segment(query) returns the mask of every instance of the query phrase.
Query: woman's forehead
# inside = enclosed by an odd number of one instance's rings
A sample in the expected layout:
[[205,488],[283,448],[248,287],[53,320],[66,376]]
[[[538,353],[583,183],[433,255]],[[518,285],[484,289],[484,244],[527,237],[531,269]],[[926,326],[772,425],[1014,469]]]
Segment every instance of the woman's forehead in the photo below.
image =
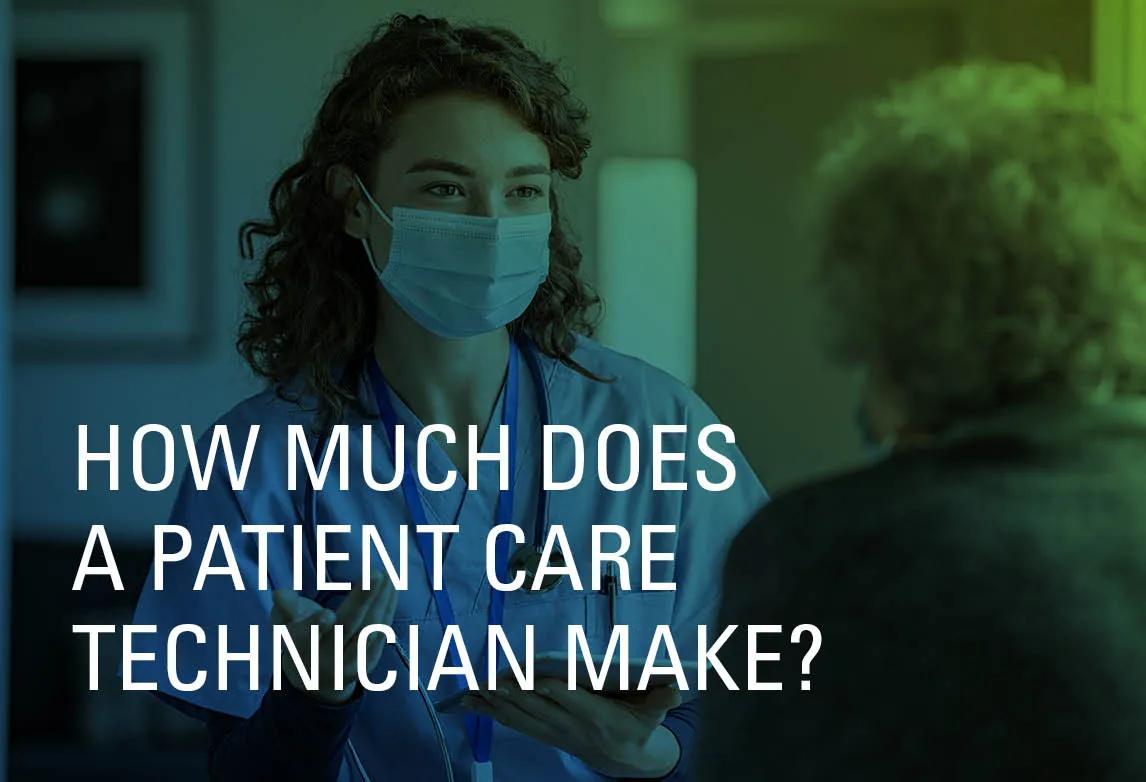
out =
[[523,167],[549,167],[549,153],[544,141],[527,127],[503,104],[491,98],[461,93],[445,93],[415,101],[396,118],[391,133],[391,143],[380,156],[379,167],[390,174],[405,174],[408,169],[428,160],[452,161],[474,171],[477,176],[504,176],[511,170]]

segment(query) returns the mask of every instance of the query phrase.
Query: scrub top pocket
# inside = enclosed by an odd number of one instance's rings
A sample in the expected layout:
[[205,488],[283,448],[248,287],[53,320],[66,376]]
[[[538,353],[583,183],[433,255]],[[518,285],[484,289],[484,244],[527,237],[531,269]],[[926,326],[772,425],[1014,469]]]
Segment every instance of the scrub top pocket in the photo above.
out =
[[523,653],[525,646],[525,627],[533,626],[534,650],[537,655],[546,652],[564,652],[568,646],[568,625],[584,625],[586,621],[586,598],[584,594],[571,591],[537,594],[520,592],[507,594],[503,627],[515,650]]

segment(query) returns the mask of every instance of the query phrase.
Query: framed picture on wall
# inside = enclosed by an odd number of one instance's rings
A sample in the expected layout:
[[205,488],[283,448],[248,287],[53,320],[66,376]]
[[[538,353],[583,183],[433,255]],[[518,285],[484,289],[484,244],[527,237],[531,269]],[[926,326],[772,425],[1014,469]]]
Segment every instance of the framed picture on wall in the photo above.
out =
[[210,268],[205,196],[207,164],[206,96],[202,9],[198,2],[90,2],[64,4],[47,0],[16,5],[14,32],[15,75],[13,126],[15,147],[13,303],[12,328],[16,356],[92,356],[139,351],[175,355],[199,344],[206,321],[203,296]]

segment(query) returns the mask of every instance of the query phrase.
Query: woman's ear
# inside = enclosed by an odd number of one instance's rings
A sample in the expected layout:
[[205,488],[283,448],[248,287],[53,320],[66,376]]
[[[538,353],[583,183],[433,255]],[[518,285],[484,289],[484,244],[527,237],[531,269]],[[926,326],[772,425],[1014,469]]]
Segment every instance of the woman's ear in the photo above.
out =
[[326,175],[326,187],[328,194],[343,206],[344,222],[344,231],[353,238],[360,239],[367,237],[370,218],[370,207],[363,195],[354,175],[350,168],[343,164],[336,164],[328,168]]

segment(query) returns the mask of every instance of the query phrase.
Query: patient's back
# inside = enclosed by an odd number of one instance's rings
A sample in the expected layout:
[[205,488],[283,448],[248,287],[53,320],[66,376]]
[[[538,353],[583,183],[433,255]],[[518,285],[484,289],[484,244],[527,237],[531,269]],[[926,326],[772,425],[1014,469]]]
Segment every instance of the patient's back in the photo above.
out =
[[[1039,779],[1146,780],[1146,412],[1139,402],[1084,409],[1028,410],[987,422],[928,449],[901,453],[872,468],[800,489],[771,503],[735,543],[726,571],[723,624],[782,624],[787,632],[761,651],[781,651],[781,663],[760,664],[761,679],[781,679],[783,692],[710,692],[706,697],[701,780],[897,779],[988,780]],[[800,664],[808,641],[793,646],[786,635],[797,623],[815,623],[822,631],[823,645],[811,665],[811,692],[800,692]],[[720,657],[741,685],[748,667],[742,635]]]

